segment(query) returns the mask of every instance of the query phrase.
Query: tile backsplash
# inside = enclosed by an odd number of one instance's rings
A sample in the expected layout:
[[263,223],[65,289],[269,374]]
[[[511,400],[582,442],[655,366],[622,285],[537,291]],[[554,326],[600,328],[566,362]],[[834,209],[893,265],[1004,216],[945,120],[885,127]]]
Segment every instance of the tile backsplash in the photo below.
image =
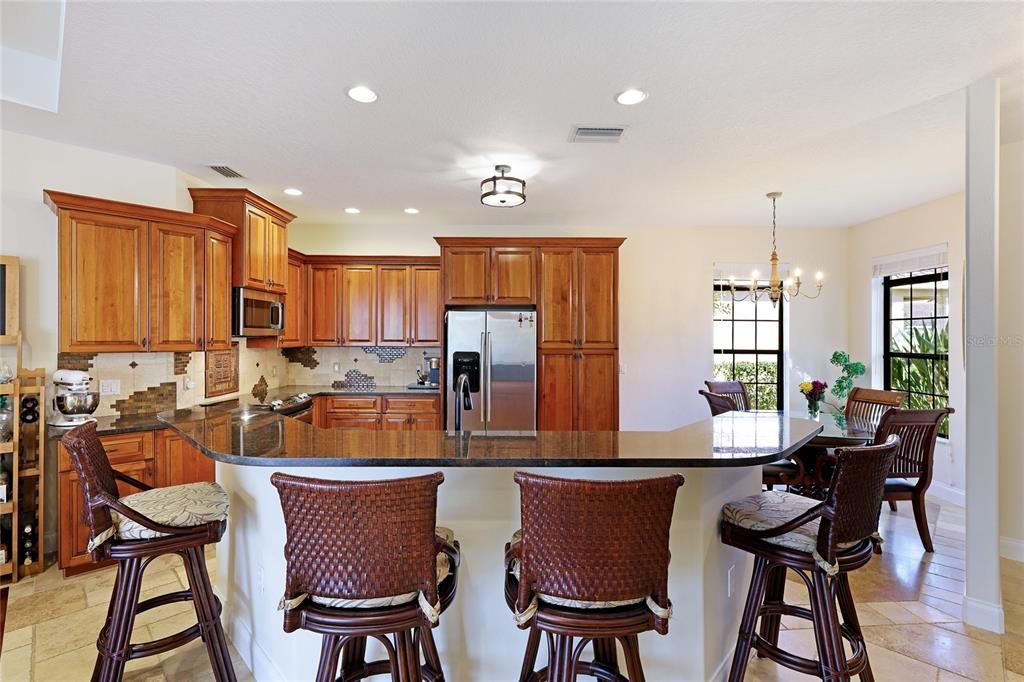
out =
[[[344,380],[349,370],[357,370],[361,373],[374,377],[375,386],[403,386],[416,380],[416,368],[422,366],[424,356],[438,356],[441,349],[416,347],[380,349],[365,349],[357,347],[317,347],[315,351],[316,367],[311,369],[296,362],[288,363],[289,384],[300,384],[329,385],[336,381]],[[397,351],[406,351],[403,355]],[[338,367],[335,372],[335,363]]]

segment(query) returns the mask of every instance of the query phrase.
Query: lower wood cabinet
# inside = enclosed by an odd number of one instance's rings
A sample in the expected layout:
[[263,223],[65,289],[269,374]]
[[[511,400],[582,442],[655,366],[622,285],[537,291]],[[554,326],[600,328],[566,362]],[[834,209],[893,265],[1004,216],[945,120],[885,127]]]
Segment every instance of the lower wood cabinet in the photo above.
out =
[[618,373],[617,350],[547,350],[539,352],[538,365],[538,430],[618,431]]
[[[116,470],[154,487],[161,487],[214,479],[214,463],[170,429],[157,431],[107,435],[100,438],[112,467]],[[89,531],[82,519],[83,498],[79,478],[63,445],[58,445],[58,565],[68,574],[92,570],[108,563],[93,563],[88,551]],[[118,482],[119,495],[125,496],[139,491],[134,487]]]
[[328,413],[325,418],[324,428],[335,428],[355,430],[380,430],[381,424],[381,416],[374,414],[362,414]]
[[442,431],[439,395],[425,396],[321,396],[314,399],[313,425],[323,428],[333,428],[398,431]]

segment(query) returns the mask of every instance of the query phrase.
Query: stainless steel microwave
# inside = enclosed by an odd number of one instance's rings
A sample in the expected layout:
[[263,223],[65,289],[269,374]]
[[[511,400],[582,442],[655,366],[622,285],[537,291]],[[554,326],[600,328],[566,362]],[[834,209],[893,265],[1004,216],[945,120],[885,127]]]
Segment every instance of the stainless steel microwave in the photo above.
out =
[[284,305],[279,295],[272,294],[244,288],[236,287],[233,291],[233,321],[232,332],[233,336],[252,337],[281,335],[284,323]]

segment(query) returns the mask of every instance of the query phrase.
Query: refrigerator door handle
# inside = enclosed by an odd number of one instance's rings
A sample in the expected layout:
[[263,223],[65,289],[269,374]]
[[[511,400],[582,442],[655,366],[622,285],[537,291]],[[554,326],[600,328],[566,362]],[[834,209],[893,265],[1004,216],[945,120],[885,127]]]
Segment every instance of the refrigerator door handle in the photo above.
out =
[[486,331],[480,331],[480,345],[481,371],[480,382],[481,410],[481,418],[485,429],[486,429],[489,410],[488,376],[489,373],[487,335]]
[[491,420],[492,368],[491,331],[486,332],[486,343],[485,347],[486,353],[485,357],[486,375],[486,385],[485,414],[486,422],[489,424]]

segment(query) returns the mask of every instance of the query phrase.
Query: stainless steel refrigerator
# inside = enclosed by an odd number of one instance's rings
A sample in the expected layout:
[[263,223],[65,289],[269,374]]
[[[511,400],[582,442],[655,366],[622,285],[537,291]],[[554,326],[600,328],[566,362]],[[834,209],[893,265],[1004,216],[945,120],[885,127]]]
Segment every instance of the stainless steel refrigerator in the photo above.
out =
[[455,430],[456,401],[462,397],[455,394],[460,374],[466,374],[473,409],[463,410],[462,429],[468,431],[533,431],[536,427],[536,311],[528,309],[498,310],[456,310],[446,312],[446,421],[448,430]]

